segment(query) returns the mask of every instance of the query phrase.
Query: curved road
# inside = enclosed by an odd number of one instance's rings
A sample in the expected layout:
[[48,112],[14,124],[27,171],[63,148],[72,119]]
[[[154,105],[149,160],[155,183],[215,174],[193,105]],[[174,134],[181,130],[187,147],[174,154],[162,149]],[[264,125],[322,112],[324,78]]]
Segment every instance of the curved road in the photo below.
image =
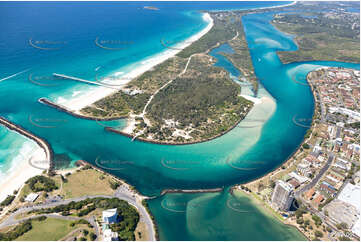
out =
[[[16,212],[13,213],[6,219],[0,224],[0,229],[6,227],[22,222],[30,218],[17,219],[15,218],[17,215],[38,209],[48,208],[57,206],[67,204],[73,201],[76,202],[84,200],[88,198],[98,198],[96,197],[104,198],[114,198],[114,197],[127,202],[133,206],[137,209],[140,215],[140,221],[143,221],[146,225],[149,233],[149,237],[152,242],[156,240],[155,236],[155,232],[153,222],[151,218],[145,208],[142,204],[142,199],[122,193],[118,188],[113,196],[106,195],[84,196],[82,197],[63,200],[57,202],[28,206],[19,208]],[[59,215],[51,214],[47,214],[43,216],[58,218],[61,218],[71,220],[76,220],[80,218],[76,217],[68,217]],[[97,235],[99,238],[99,231],[98,227],[93,219],[89,218],[88,220],[96,229]],[[43,215],[32,216],[31,218],[35,218]]]

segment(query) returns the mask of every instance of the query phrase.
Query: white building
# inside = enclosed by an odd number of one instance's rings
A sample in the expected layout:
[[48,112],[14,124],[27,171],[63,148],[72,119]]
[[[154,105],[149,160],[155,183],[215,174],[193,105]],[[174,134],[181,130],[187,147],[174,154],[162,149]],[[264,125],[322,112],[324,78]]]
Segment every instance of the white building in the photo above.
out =
[[38,194],[34,193],[30,193],[25,199],[26,202],[33,202],[40,196]]
[[310,162],[309,162],[305,160],[306,161],[304,161],[301,163],[297,165],[297,171],[300,175],[305,176],[309,176],[307,175],[311,172],[310,167]]
[[336,132],[337,130],[335,126],[328,126],[328,132],[331,138],[334,139],[336,136]]
[[281,180],[278,180],[274,189],[272,196],[272,203],[278,207],[281,210],[288,211],[292,203],[294,198],[293,193],[293,187],[289,184],[288,183]]
[[360,219],[361,219],[360,215],[361,209],[361,194],[360,185],[354,185],[350,183],[348,183],[339,194],[338,199],[344,202],[354,206],[357,209],[358,213],[358,217],[357,221],[352,227],[352,232],[360,237],[361,231],[361,223]]
[[333,165],[334,167],[339,168],[343,170],[348,171],[351,169],[351,163],[349,161],[339,158],[338,158],[336,162]]
[[116,223],[117,221],[118,216],[117,212],[117,208],[112,209],[104,210],[102,213],[103,222],[106,223],[110,224],[112,223]]
[[360,185],[354,185],[350,183],[348,183],[339,194],[338,199],[344,202],[352,205],[356,207],[359,212],[361,208],[361,198]]
[[118,235],[118,233],[116,232],[112,232],[111,229],[105,229],[103,232],[103,241],[117,241],[119,240]]
[[317,153],[322,151],[322,149],[319,145],[315,145],[313,149],[313,152]]
[[293,178],[294,178],[301,184],[302,184],[310,180],[309,178],[302,176],[299,175],[293,171],[294,172],[289,173],[288,175]]
[[360,121],[360,113],[346,108],[336,107],[329,107],[329,112],[332,113],[338,112],[342,114],[346,115],[358,121]]

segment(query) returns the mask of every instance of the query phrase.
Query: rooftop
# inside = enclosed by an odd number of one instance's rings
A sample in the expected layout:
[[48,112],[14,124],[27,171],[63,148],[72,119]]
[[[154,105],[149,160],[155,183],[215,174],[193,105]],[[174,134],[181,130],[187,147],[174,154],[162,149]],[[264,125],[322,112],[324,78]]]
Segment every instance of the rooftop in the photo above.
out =
[[340,193],[338,197],[338,199],[344,202],[352,205],[356,207],[359,212],[360,212],[361,200],[360,195],[361,197],[360,189],[360,185],[354,185],[350,183],[348,183]]
[[26,202],[33,202],[40,196],[38,194],[34,193],[30,193],[25,199]]

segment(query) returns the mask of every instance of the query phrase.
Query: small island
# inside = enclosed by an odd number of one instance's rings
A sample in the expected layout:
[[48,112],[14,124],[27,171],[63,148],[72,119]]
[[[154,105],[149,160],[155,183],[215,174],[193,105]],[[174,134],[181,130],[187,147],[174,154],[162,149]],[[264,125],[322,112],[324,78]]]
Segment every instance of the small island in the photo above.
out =
[[144,6],[144,9],[153,10],[159,10],[159,8],[152,6]]

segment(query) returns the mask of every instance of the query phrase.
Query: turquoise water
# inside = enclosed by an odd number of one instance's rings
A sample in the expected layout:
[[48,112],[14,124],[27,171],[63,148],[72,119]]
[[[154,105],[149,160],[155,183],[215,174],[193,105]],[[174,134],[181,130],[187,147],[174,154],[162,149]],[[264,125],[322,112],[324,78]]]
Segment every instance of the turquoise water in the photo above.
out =
[[247,240],[251,241],[258,240],[275,240],[279,241],[290,240],[306,240],[295,228],[284,225],[275,218],[268,215],[263,211],[259,210],[258,206],[246,196],[241,194],[231,195],[226,192],[223,193],[185,194],[168,194],[151,201],[149,206],[155,215],[159,227],[160,240],[204,240],[217,241],[240,240]]
[[34,142],[24,137],[13,131],[9,130],[5,126],[0,126],[0,178],[2,181],[6,178],[8,173],[17,168],[16,166],[21,163],[24,159],[24,157],[28,157],[30,155],[36,150],[38,149],[38,145]]
[[[40,8],[37,3],[1,3],[3,14],[10,21],[0,21],[4,35],[0,36],[2,42],[0,60],[5,64],[0,66],[1,78],[31,68],[28,72],[1,82],[0,97],[7,102],[0,102],[0,114],[48,141],[56,154],[65,154],[69,157],[62,164],[70,160],[83,159],[98,165],[132,184],[144,195],[158,195],[165,188],[208,188],[232,185],[254,179],[278,167],[295,150],[302,140],[307,129],[293,124],[292,117],[308,119],[312,117],[314,102],[309,87],[297,84],[290,78],[295,76],[302,81],[308,72],[320,66],[340,66],[360,69],[359,65],[333,62],[308,62],[283,65],[276,55],[276,50],[297,50],[291,37],[279,32],[269,24],[271,14],[258,14],[248,15],[243,18],[245,31],[257,77],[264,89],[259,92],[267,92],[276,100],[277,108],[271,118],[264,123],[258,140],[249,142],[254,135],[252,130],[240,126],[223,136],[211,141],[194,145],[176,146],[158,145],[139,142],[104,130],[103,126],[94,121],[78,119],[38,103],[38,98],[45,96],[54,99],[61,97],[69,98],[75,91],[90,88],[84,84],[57,82],[48,77],[53,72],[63,73],[93,80],[97,69],[101,75],[127,70],[132,62],[144,59],[165,49],[160,43],[161,38],[176,41],[184,39],[206,26],[197,10],[208,4],[202,3],[174,6],[166,11],[144,11],[141,3],[131,3],[126,7],[120,7],[115,3],[104,4],[94,3],[83,5],[72,3],[72,8],[68,8],[59,3],[56,9],[48,5],[48,9]],[[227,212],[227,194],[166,195],[165,198],[183,201],[186,216],[174,217],[162,208],[162,197],[151,201],[151,209],[160,227],[162,240],[183,239],[207,240],[214,233],[214,237],[237,240],[251,239],[245,231],[257,233],[249,229],[262,222],[262,231],[257,238],[278,240],[300,238],[296,232],[284,233],[278,231],[289,231],[283,226],[277,223],[274,229],[267,229],[268,224],[272,222],[243,197],[239,206],[249,208],[257,214],[254,220]],[[119,40],[118,44],[131,46],[125,50],[107,52],[94,46],[94,39],[99,36],[105,39]],[[40,40],[48,38],[64,45],[56,51],[41,51],[28,45],[29,38]],[[199,199],[209,204],[198,211],[196,206],[185,206],[194,199]],[[29,81],[29,73],[39,80],[52,86],[40,86]],[[33,11],[20,8],[11,8],[10,4],[29,4]],[[235,68],[224,60],[217,63],[233,73]],[[228,232],[212,232],[221,226],[225,231],[227,226],[232,227]],[[125,126],[125,121],[112,121],[112,125]],[[170,226],[169,221],[179,218],[178,226]],[[214,3],[210,8],[218,9],[222,7],[222,3]],[[166,3],[156,3],[157,8],[167,8]],[[229,8],[242,7],[241,3],[232,3]],[[0,142],[8,146],[8,137]],[[3,164],[8,164],[9,159],[0,159]],[[258,7],[249,3],[245,8]],[[239,231],[235,229],[237,220],[239,224]],[[9,157],[5,152],[1,156]],[[243,221],[249,221],[246,226]]]
[[[296,46],[291,37],[280,33],[267,22],[272,18],[270,14],[256,14],[243,17],[245,30],[257,76],[264,87],[277,101],[277,108],[271,119],[267,121],[263,127],[261,136],[257,143],[250,148],[233,164],[237,167],[243,167],[245,160],[248,165],[257,168],[247,172],[242,170],[243,175],[238,181],[246,181],[260,171],[271,170],[282,163],[287,158],[303,139],[306,129],[295,125],[292,121],[292,117],[296,116],[308,120],[312,117],[314,104],[311,91],[308,86],[304,86],[292,81],[291,76],[296,76],[299,81],[305,81],[305,77],[308,72],[321,66],[338,66],[359,69],[359,64],[328,62],[309,62],[284,65],[280,62],[275,52],[279,50],[296,50]],[[264,211],[260,211],[245,197],[233,197],[227,191],[214,194],[169,194],[150,201],[151,210],[156,216],[161,240],[306,240],[303,236],[295,229],[282,224],[274,218],[266,216]],[[226,177],[229,173],[219,172]],[[228,63],[222,67],[227,68]]]

